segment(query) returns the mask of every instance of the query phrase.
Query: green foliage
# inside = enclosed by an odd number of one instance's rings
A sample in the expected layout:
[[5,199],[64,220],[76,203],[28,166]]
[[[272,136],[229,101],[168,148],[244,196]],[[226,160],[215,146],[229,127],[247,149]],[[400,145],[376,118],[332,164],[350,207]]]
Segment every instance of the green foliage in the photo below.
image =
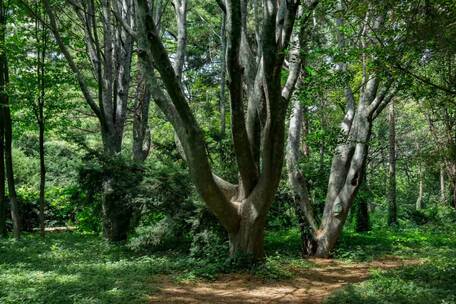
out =
[[[409,259],[421,259],[423,264],[419,263],[417,265],[405,266],[398,269],[386,271],[376,271],[371,274],[371,278],[365,282],[349,286],[333,294],[325,303],[331,304],[336,303],[373,303],[399,303],[403,304],[414,303],[422,304],[433,303],[456,303],[456,298],[454,292],[456,285],[454,278],[456,274],[456,264],[454,259],[456,246],[454,226],[445,231],[428,229],[424,230],[415,229],[396,232],[390,231],[380,231],[369,237],[371,245],[375,242],[381,244],[366,250],[366,243],[360,241],[369,239],[354,235],[347,239],[345,244],[350,244],[351,252],[363,251],[368,256],[383,254],[389,254],[400,255]],[[352,256],[351,258],[359,259],[359,256]]]
[[0,298],[0,302],[6,304],[28,303],[32,304],[92,303],[147,303],[147,296],[157,289],[150,281],[151,275],[159,273],[168,273],[175,268],[178,264],[165,257],[155,256],[135,256],[121,247],[110,245],[91,235],[71,234],[64,233],[60,234],[49,234],[44,242],[35,236],[26,236],[19,243],[12,240],[0,240]]

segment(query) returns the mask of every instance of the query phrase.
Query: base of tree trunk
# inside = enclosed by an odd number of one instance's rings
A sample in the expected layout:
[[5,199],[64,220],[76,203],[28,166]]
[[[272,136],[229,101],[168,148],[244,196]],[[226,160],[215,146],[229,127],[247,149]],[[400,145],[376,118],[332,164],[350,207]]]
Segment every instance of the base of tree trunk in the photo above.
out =
[[230,257],[234,258],[247,259],[251,262],[255,262],[264,259],[264,225],[258,222],[256,223],[241,223],[240,228],[238,232],[229,234]]
[[365,232],[370,231],[370,224],[368,208],[368,204],[366,200],[362,199],[361,199],[357,202],[356,207],[356,223],[355,228],[356,232]]
[[104,181],[103,188],[102,208],[103,212],[103,223],[104,237],[111,242],[122,242],[127,240],[130,227],[130,222],[132,215],[132,210],[128,203],[123,200],[122,192],[112,187],[113,179]]

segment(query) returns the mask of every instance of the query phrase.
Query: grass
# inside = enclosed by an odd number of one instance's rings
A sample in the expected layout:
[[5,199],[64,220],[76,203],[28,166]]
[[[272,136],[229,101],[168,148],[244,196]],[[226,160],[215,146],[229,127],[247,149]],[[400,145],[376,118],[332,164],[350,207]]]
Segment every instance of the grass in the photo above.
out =
[[152,275],[159,273],[169,273],[178,267],[177,262],[172,262],[172,258],[154,256],[150,257],[144,256],[133,257],[120,247],[109,245],[94,236],[77,234],[63,233],[61,234],[50,234],[43,242],[36,236],[27,235],[20,241],[9,240],[0,242],[0,303],[4,304],[31,303],[88,303],[143,303],[147,301],[147,295],[153,292],[154,288],[150,281]]
[[[143,255],[136,254],[125,247],[110,245],[96,236],[76,233],[50,233],[45,240],[41,240],[38,235],[26,235],[19,242],[11,239],[0,240],[0,304],[35,303],[45,304],[76,303],[147,303],[149,295],[157,291],[157,282],[162,274],[168,275],[178,281],[188,281],[215,278],[218,273],[229,271],[231,266],[223,261],[194,260],[182,253]],[[335,258],[350,261],[362,261],[375,259],[387,255],[424,259],[424,265],[410,266],[385,272],[374,272],[368,281],[345,288],[329,298],[327,303],[424,303],[456,303],[455,293],[456,287],[456,230],[416,229],[398,230],[379,229],[366,234],[345,233],[335,253]],[[291,230],[268,233],[266,240],[267,259],[265,264],[251,270],[254,275],[265,280],[290,280],[312,266],[309,262],[299,258],[299,236],[296,230]]]
[[378,258],[384,255],[390,255],[399,256],[406,259],[421,259],[424,264],[407,266],[387,271],[373,271],[369,280],[358,284],[351,285],[334,293],[327,299],[326,304],[394,304],[445,304],[456,303],[456,229],[455,225],[443,228],[428,227],[399,230],[379,230],[364,235],[353,233],[345,234],[336,253],[336,257],[351,260],[364,260]]

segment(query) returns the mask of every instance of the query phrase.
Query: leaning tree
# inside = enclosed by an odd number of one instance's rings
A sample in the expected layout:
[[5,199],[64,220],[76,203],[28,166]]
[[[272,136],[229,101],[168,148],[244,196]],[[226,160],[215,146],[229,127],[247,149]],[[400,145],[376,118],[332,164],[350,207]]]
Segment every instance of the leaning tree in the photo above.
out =
[[[374,120],[392,99],[397,89],[397,83],[380,62],[378,52],[371,52],[382,45],[379,36],[384,30],[386,19],[389,15],[387,8],[383,5],[376,6],[370,4],[364,10],[360,31],[360,39],[356,40],[357,44],[350,46],[359,48],[362,73],[361,82],[358,93],[348,79],[345,77],[344,93],[346,106],[339,133],[338,143],[334,151],[330,171],[323,214],[319,217],[314,208],[305,175],[299,168],[298,164],[301,158],[300,146],[302,131],[304,106],[297,98],[294,102],[289,126],[287,152],[287,162],[289,181],[295,195],[297,206],[300,216],[302,239],[307,244],[303,244],[304,254],[328,257],[335,246],[354,200],[359,187],[363,180],[370,137]],[[341,52],[346,48],[347,43],[344,31],[344,21],[345,9],[341,2],[338,6],[336,24],[337,28],[334,42]],[[348,73],[348,63],[338,61],[335,65],[336,70],[341,73]]]

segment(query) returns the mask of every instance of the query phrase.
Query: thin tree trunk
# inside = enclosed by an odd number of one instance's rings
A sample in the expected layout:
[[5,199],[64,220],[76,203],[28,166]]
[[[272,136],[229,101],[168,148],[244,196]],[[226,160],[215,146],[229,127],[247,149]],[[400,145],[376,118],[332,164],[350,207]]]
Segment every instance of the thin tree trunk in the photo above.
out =
[[151,134],[149,124],[149,113],[151,94],[149,86],[145,77],[144,78],[145,69],[140,62],[141,68],[138,77],[138,83],[133,114],[133,160],[140,162],[144,162],[149,154],[151,146]]
[[[370,220],[369,216],[368,203],[366,195],[364,192],[362,196],[358,195],[356,205],[356,224],[355,228],[356,232],[366,232],[370,230]],[[367,169],[362,180],[362,185],[360,186],[361,190],[359,191],[363,191],[367,192],[368,190],[367,179]]]
[[[2,120],[0,120],[0,236],[7,237],[6,220],[6,194],[5,175],[4,152],[4,125]],[[0,107],[0,112],[3,110]],[[0,118],[2,117],[1,112],[0,114]]]
[[420,210],[423,209],[423,176],[421,172],[420,171],[419,180],[419,184],[418,197],[416,203],[416,210]]
[[221,28],[221,43],[222,47],[221,52],[221,61],[222,67],[220,73],[220,99],[219,103],[220,121],[220,140],[222,141],[225,136],[226,132],[226,100],[225,96],[226,80],[226,12],[223,12],[223,16]]
[[[21,221],[17,199],[14,177],[12,150],[12,125],[8,94],[7,92],[7,88],[9,81],[8,61],[5,48],[0,48],[0,107],[2,108],[0,120],[4,121],[4,146],[5,160],[6,176],[8,184],[9,199],[11,208],[11,212],[13,223],[14,235],[16,239],[19,239],[21,228]],[[0,0],[0,44],[5,45],[6,31],[6,17],[7,9],[3,0]]]
[[317,228],[317,224],[314,218],[313,209],[305,177],[299,169],[300,152],[300,145],[305,139],[306,134],[303,132],[304,108],[299,99],[296,98],[293,102],[292,113],[290,119],[288,134],[288,140],[286,150],[286,159],[288,174],[288,179],[294,193],[294,207],[300,229],[301,243],[301,256],[309,256],[314,254],[316,246],[314,235]]
[[[35,112],[39,130],[39,148],[40,170],[39,208],[40,235],[43,239],[45,236],[45,191],[46,177],[45,154],[45,149],[44,145],[45,141],[45,119],[44,115],[45,97],[45,65],[47,46],[47,30],[43,24],[41,24],[42,28],[40,33],[40,23],[37,17],[36,22],[36,33],[38,61],[37,68],[37,81],[39,90],[39,94],[37,104],[35,107]],[[39,12],[37,4],[37,15]]]
[[3,113],[3,117],[0,119],[4,119],[5,125],[5,144],[4,146],[6,175],[7,179],[9,197],[11,212],[13,223],[14,235],[17,239],[20,237],[21,225],[21,219],[20,212],[17,200],[16,189],[15,185],[13,164],[12,149],[12,125],[9,107],[8,102],[8,96],[4,95],[0,98],[2,99]]
[[[423,186],[424,188],[423,181],[423,177],[422,162],[420,158],[419,162],[418,167],[419,165],[418,171],[419,169],[419,177],[418,196],[416,202],[416,210],[420,210],[423,209]],[[420,146],[417,142],[417,148],[418,154],[420,151]]]
[[446,196],[445,181],[445,168],[443,164],[441,164],[440,169],[440,200],[443,204],[446,200]]
[[456,180],[454,181],[453,182],[451,192],[452,198],[452,202],[451,202],[453,207],[456,209]]
[[391,102],[389,109],[389,166],[388,201],[388,225],[391,226],[397,225],[397,213],[396,190],[396,147],[395,115],[394,102]]
[[[46,173],[45,160],[44,135],[45,129],[44,122],[40,121],[39,128],[39,143],[40,165],[40,193],[39,197],[40,203],[40,234],[43,239],[45,236],[45,217],[44,213],[45,209],[45,191]],[[41,108],[40,113],[41,118],[43,118],[43,111]]]

